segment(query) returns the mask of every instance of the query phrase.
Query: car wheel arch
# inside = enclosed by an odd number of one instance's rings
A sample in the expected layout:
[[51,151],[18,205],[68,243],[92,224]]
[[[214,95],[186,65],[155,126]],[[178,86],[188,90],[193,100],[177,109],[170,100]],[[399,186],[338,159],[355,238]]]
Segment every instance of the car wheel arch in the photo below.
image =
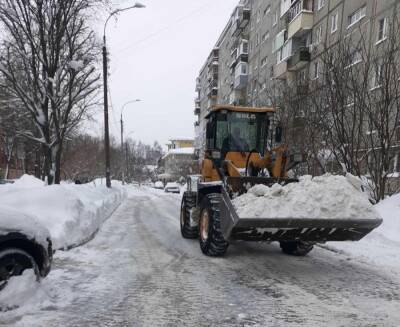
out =
[[19,233],[11,233],[0,238],[0,251],[5,250],[9,248],[14,248],[22,250],[29,254],[35,261],[40,271],[40,275],[44,277],[48,274],[50,265],[49,262],[51,259],[52,254],[50,249],[46,249],[35,241],[28,238],[24,235]]

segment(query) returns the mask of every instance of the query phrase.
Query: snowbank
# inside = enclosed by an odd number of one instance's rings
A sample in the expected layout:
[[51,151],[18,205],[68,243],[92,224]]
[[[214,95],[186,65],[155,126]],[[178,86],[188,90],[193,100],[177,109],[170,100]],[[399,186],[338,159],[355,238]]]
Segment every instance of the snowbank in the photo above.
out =
[[374,207],[382,217],[384,223],[358,242],[332,242],[327,244],[326,248],[336,251],[365,262],[374,264],[380,267],[385,267],[385,271],[391,271],[392,273],[400,275],[400,193],[382,201]]
[[[0,204],[12,208],[23,214],[34,216],[36,220],[50,231],[54,249],[66,248],[81,244],[90,238],[119,205],[126,196],[126,192],[120,184],[114,182],[112,190],[98,182],[84,185],[67,184],[46,186],[40,181],[31,176],[24,176],[13,184],[0,187]],[[5,224],[0,220],[1,225]]]
[[380,213],[384,220],[382,225],[378,230],[377,228],[377,233],[384,235],[388,239],[395,242],[399,242],[400,247],[400,193],[393,196],[386,199],[379,203],[375,206],[376,210]]
[[301,218],[342,219],[356,218],[373,219],[380,218],[377,212],[370,203],[367,197],[357,189],[353,179],[349,180],[347,177],[339,176],[327,175],[317,177],[305,176],[301,177],[298,183],[292,183],[285,186],[274,184],[271,188],[264,185],[257,185],[253,187],[245,194],[234,199],[233,203],[240,217],[290,218]]

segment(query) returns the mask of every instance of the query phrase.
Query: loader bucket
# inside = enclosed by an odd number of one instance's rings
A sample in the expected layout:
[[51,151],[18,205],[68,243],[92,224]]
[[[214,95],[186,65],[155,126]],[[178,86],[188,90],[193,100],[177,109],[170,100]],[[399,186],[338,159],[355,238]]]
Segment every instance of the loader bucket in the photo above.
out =
[[329,241],[357,241],[365,236],[382,223],[382,219],[365,219],[361,218],[357,219],[319,219],[297,218],[269,218],[239,217],[226,190],[222,188],[220,208],[221,222],[221,230],[226,240],[265,241],[269,242],[278,241],[300,241],[316,243],[323,243]]

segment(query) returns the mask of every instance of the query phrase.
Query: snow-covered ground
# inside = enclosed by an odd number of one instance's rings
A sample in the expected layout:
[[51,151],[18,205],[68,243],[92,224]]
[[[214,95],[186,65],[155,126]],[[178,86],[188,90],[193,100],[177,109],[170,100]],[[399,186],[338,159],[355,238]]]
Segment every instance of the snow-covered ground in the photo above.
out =
[[400,195],[387,199],[376,207],[385,220],[384,224],[362,241],[354,243],[331,243],[323,247],[316,247],[308,256],[300,258],[282,255],[278,245],[241,242],[230,244],[226,258],[210,258],[202,255],[197,241],[182,239],[179,229],[180,196],[153,189],[129,187],[127,199],[104,224],[95,238],[89,243],[66,252],[60,250],[55,254],[53,268],[50,274],[40,285],[28,282],[34,278],[27,273],[13,280],[0,295],[0,303],[6,303],[11,308],[19,305],[17,309],[0,313],[0,325],[9,326],[252,326],[296,327],[301,326],[372,326],[397,327],[400,320],[400,242],[399,217]]
[[[18,180],[13,184],[0,186],[0,205],[21,213],[35,218],[35,220],[50,231],[54,249],[58,249],[67,248],[81,244],[91,238],[101,225],[115,210],[126,196],[126,191],[119,182],[115,181],[111,190],[108,189],[98,180],[92,183],[83,185],[67,184],[49,186],[45,186],[42,181],[32,176],[25,175]],[[1,221],[0,224],[4,225]]]

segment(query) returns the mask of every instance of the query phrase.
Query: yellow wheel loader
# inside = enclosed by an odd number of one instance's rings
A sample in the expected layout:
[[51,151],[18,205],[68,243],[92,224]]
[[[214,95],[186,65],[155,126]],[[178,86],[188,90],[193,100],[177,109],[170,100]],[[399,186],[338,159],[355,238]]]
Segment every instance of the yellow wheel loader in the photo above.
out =
[[[282,138],[282,129],[278,126],[273,130],[271,123],[275,110],[271,108],[256,108],[225,105],[213,107],[206,117],[206,146],[201,164],[201,175],[188,176],[188,187],[182,198],[180,219],[181,233],[184,238],[199,238],[201,250],[206,256],[224,256],[230,242],[235,240],[254,241],[279,242],[284,253],[294,255],[305,255],[312,250],[314,244],[334,241],[359,240],[382,223],[381,219],[325,219],[239,217],[232,203],[232,197],[246,193],[251,186],[258,184],[270,186],[276,183],[283,185],[299,181],[288,177],[288,171],[302,161],[302,155],[290,155],[286,145],[281,144]],[[270,148],[272,143],[281,145]]]

